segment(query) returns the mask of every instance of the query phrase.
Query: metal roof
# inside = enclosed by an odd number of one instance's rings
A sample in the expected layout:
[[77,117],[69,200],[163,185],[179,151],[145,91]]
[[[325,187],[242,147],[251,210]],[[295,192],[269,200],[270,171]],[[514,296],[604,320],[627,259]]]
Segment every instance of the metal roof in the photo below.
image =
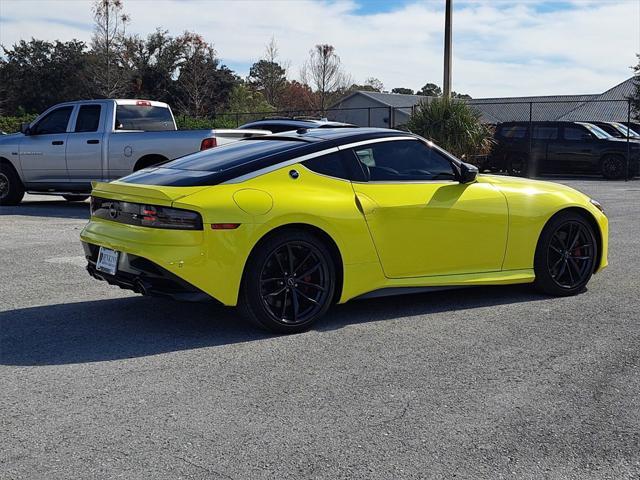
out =
[[[480,113],[482,121],[488,123],[499,123],[509,121],[529,121],[530,109],[533,121],[552,121],[556,120],[577,121],[599,120],[604,121],[626,121],[628,110],[627,98],[633,94],[634,88],[634,80],[640,81],[639,76],[634,76],[617,85],[601,94],[561,95],[541,96],[485,98],[464,100],[475,107]],[[397,108],[410,108],[435,97],[363,91],[356,91],[339,101],[331,108],[337,108],[350,98],[356,95],[364,96],[381,106]]]

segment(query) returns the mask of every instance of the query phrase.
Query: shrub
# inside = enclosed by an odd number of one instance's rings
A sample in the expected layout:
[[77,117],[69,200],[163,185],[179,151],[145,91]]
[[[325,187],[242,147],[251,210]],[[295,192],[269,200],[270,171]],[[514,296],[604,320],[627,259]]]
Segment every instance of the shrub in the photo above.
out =
[[21,123],[28,123],[32,121],[36,118],[37,114],[25,114],[21,116],[0,116],[0,131],[7,133],[12,133],[19,132],[21,127]]
[[462,100],[441,97],[432,99],[417,106],[406,125],[409,130],[430,140],[463,160],[473,163],[477,157],[489,154],[493,143],[493,130],[480,122],[481,114]]
[[199,118],[180,115],[176,115],[175,118],[178,130],[208,129],[225,128],[236,128],[236,123],[234,118],[230,116],[223,116],[216,118]]

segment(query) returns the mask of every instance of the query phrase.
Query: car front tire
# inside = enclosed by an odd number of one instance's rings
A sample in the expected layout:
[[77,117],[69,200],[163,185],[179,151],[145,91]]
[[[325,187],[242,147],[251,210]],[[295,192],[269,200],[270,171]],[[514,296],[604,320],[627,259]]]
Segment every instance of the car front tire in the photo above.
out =
[[4,164],[0,164],[0,205],[7,206],[18,205],[23,199],[25,192],[23,184],[15,171],[11,166]]
[[253,323],[263,329],[276,333],[296,333],[308,330],[314,323],[324,315],[331,306],[336,286],[336,269],[329,249],[318,237],[306,231],[286,229],[274,234],[258,244],[248,259],[243,278],[239,301],[239,307],[244,315]]
[[584,290],[596,267],[596,261],[598,257],[598,245],[593,227],[582,215],[570,211],[560,213],[551,218],[541,233],[536,250],[534,262],[535,278],[535,285],[538,290],[549,295],[560,296],[567,296],[574,295]]

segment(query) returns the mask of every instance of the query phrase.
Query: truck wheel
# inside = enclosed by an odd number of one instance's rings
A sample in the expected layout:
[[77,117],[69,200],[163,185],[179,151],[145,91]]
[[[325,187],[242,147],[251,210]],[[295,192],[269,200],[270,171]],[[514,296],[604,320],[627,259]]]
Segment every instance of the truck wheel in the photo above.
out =
[[625,172],[626,162],[624,158],[618,155],[606,155],[601,162],[601,169],[603,177],[607,179],[620,179],[625,177]]
[[508,167],[508,171],[510,175],[522,177],[526,177],[528,173],[528,167],[527,160],[524,156],[520,155],[516,155],[509,159]]
[[23,185],[15,170],[11,166],[4,164],[0,164],[0,205],[18,205],[24,197],[25,190]]
[[84,201],[89,198],[89,195],[63,195],[62,197],[69,202],[80,202]]

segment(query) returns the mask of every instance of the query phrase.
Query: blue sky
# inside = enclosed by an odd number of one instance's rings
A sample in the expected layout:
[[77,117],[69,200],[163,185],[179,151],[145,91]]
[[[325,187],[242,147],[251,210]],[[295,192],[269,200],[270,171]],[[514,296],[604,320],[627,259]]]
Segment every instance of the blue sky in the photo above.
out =
[[[176,36],[186,30],[198,32],[214,45],[222,61],[241,75],[246,75],[251,64],[262,56],[265,45],[273,36],[277,41],[282,62],[287,64],[289,77],[296,80],[310,49],[317,43],[329,43],[335,46],[345,69],[359,84],[369,77],[378,77],[388,90],[394,87],[419,88],[427,82],[441,83],[442,71],[443,0],[124,0],[125,9],[131,16],[130,33],[145,35],[160,26]],[[503,0],[454,0],[453,86],[456,91],[470,93],[473,97],[589,93],[598,93],[628,78],[640,47],[640,0],[569,0],[565,1]],[[8,46],[22,38],[90,40],[92,23],[90,0],[0,0],[0,43]]]

